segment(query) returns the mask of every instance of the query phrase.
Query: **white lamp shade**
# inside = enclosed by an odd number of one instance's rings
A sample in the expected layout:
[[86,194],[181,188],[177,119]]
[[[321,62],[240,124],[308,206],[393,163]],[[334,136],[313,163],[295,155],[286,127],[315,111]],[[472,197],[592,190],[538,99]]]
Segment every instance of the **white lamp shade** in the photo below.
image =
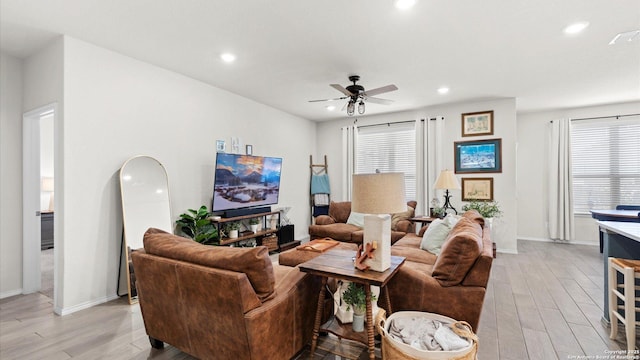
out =
[[42,177],[41,186],[41,191],[49,192],[53,192],[54,190],[54,178],[52,177]]
[[452,170],[442,170],[438,177],[434,186],[435,189],[453,189],[457,190],[461,189],[460,183],[455,176]]
[[404,173],[378,173],[374,174],[353,174],[353,188],[351,208],[353,212],[368,214],[385,214],[396,213],[406,211],[407,207],[405,199]]

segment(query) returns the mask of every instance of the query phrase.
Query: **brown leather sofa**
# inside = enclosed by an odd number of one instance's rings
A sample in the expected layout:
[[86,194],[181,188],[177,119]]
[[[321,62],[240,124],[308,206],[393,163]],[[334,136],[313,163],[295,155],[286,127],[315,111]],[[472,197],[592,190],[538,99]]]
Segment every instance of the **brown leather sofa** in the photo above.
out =
[[300,271],[296,268],[272,264],[266,247],[246,248],[211,247],[155,229],[149,229],[144,236],[144,248],[133,252],[132,257],[137,283],[140,305],[147,333],[153,346],[159,348],[166,342],[195,357],[205,359],[291,359],[310,341],[317,304],[315,300],[320,289],[319,280]]
[[469,322],[473,329],[477,330],[493,260],[493,251],[489,228],[484,226],[484,219],[476,210],[466,211],[453,228],[442,246],[440,255],[437,256],[419,247],[423,237],[416,234],[409,234],[391,246],[391,255],[407,257],[405,263],[387,285],[393,311],[421,311],[434,313]]
[[[329,206],[328,215],[321,215],[315,218],[315,224],[309,225],[309,234],[311,239],[322,238],[328,237],[339,241],[360,244],[363,240],[363,236],[364,232],[362,228],[352,224],[346,224],[351,212],[351,201],[339,202],[332,201]],[[408,233],[415,232],[415,225],[408,219],[414,216],[414,210],[417,204],[416,200],[407,203],[409,209],[405,212],[396,214],[392,214],[392,227],[391,238],[393,244]]]
[[[419,311],[435,313],[466,321],[476,330],[478,325],[493,261],[493,251],[489,228],[484,228],[484,219],[476,210],[464,212],[461,220],[453,227],[443,245],[439,256],[420,248],[424,227],[419,234],[409,233],[391,246],[391,255],[402,256],[407,259],[388,284],[389,296],[393,311]],[[284,265],[295,266],[320,254],[312,252],[293,249],[280,254],[279,263]],[[341,243],[338,248],[356,250],[356,244]],[[386,304],[385,299],[381,298],[378,304]]]

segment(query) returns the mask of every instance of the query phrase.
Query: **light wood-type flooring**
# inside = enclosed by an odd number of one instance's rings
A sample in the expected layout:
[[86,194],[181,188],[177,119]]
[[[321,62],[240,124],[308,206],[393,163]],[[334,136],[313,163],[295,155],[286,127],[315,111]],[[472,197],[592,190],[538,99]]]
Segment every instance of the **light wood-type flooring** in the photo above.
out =
[[[608,340],[608,329],[601,322],[603,299],[603,259],[597,247],[524,241],[518,241],[519,255],[501,254],[495,259],[478,333],[480,339],[478,358],[482,360],[565,359],[616,359],[614,351],[625,347],[623,332],[619,333],[617,341]],[[151,349],[144,328],[139,306],[131,306],[121,299],[97,306],[62,317],[54,315],[50,298],[40,293],[0,299],[0,359],[111,359],[193,359],[169,345],[162,351]],[[367,359],[367,354],[360,345],[326,336],[320,343],[315,359]],[[298,358],[308,358],[308,348]],[[342,358],[327,351],[342,353]]]

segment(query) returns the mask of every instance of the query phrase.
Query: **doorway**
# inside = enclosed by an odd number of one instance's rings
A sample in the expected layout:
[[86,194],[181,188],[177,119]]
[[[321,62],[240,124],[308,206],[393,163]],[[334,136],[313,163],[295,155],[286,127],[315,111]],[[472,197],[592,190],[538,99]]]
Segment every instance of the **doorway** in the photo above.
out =
[[23,114],[23,293],[27,294],[39,291],[55,300],[55,265],[56,251],[54,231],[55,215],[55,204],[54,200],[55,188],[54,161],[54,126],[56,118],[57,104],[50,104]]

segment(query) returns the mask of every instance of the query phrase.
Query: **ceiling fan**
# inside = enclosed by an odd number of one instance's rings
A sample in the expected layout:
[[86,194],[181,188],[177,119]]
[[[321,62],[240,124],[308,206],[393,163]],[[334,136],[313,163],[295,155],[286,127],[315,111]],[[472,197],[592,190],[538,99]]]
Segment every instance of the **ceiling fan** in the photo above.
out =
[[346,107],[348,116],[354,116],[356,104],[357,104],[359,114],[364,114],[365,110],[365,101],[379,104],[388,105],[392,103],[392,100],[384,99],[373,97],[375,95],[397,90],[397,86],[392,84],[370,90],[365,90],[363,86],[356,84],[361,78],[357,75],[351,75],[348,80],[354,83],[346,87],[346,88],[338,84],[330,84],[330,86],[344,94],[346,96],[331,99],[315,100],[311,100],[308,102],[316,102],[333,101],[349,99],[347,103],[343,106],[342,110],[343,112]]

